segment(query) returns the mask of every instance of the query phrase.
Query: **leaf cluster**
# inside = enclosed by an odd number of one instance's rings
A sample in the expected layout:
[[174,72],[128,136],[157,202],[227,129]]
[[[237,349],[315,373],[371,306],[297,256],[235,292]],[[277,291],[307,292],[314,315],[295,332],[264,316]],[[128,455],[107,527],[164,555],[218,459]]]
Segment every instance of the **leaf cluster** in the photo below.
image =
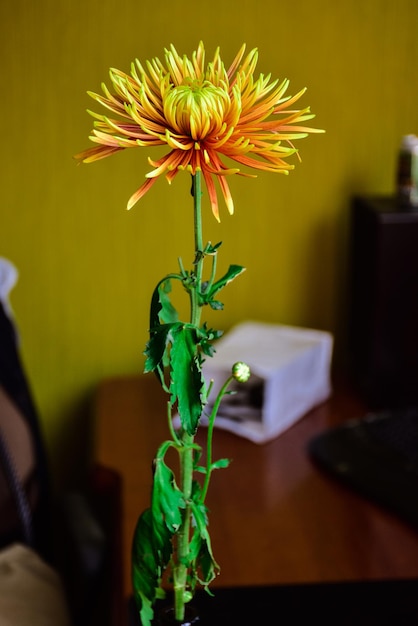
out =
[[[171,278],[167,277],[157,285],[152,297],[150,317],[150,336],[145,353],[147,357],[145,364],[145,372],[155,372],[162,385],[170,395],[170,404],[173,408],[176,404],[183,430],[190,435],[195,435],[203,408],[206,403],[206,385],[202,373],[202,364],[205,356],[212,356],[214,351],[212,342],[221,336],[221,332],[213,329],[208,329],[206,325],[199,327],[191,323],[185,323],[178,320],[178,314],[171,302],[169,295],[171,291]],[[166,370],[168,370],[168,384],[165,377]]]
[[[178,447],[171,441],[166,441],[160,447],[154,462],[154,475],[151,505],[139,518],[134,534],[132,556],[132,572],[136,602],[140,613],[143,626],[149,626],[153,617],[153,606],[157,598],[163,597],[162,581],[163,575],[172,558],[174,547],[173,537],[178,531],[185,515],[190,511],[192,522],[192,530],[186,565],[188,573],[185,602],[192,597],[197,583],[206,588],[216,575],[219,568],[213,556],[208,528],[207,508],[203,500],[200,484],[194,480],[190,501],[186,503],[172,471],[165,462],[165,455],[170,447]],[[228,460],[222,459],[212,465],[211,470],[227,466]],[[199,458],[201,451],[199,446],[193,444],[196,462]],[[196,464],[195,470],[205,473],[207,469]]]

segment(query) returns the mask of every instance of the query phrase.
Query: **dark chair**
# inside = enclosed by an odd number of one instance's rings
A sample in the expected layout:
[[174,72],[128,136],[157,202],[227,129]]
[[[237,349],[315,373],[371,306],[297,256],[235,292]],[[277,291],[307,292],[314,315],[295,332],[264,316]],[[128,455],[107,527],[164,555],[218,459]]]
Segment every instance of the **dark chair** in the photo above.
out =
[[75,626],[119,626],[123,618],[122,570],[120,558],[120,525],[121,515],[120,497],[121,485],[119,475],[107,468],[94,466],[83,490],[62,495],[58,498],[52,493],[49,469],[38,415],[20,357],[15,325],[0,299],[0,549],[15,543],[22,543],[32,549],[58,572],[65,588],[70,613]]

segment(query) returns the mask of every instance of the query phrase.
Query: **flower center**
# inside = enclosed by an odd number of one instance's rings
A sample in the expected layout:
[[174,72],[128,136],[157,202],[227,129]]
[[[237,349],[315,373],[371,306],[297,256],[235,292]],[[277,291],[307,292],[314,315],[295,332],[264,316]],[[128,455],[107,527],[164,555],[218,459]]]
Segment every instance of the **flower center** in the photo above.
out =
[[231,102],[228,92],[223,88],[205,80],[186,80],[180,85],[174,86],[166,92],[164,99],[164,113],[167,120],[176,132],[190,137],[197,142],[208,137],[217,137],[225,128],[224,123],[231,106]]

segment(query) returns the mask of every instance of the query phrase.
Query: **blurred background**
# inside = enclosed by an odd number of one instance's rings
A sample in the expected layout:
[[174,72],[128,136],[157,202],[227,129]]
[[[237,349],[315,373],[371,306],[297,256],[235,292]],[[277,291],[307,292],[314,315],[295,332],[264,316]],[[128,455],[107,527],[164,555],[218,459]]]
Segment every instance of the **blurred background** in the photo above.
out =
[[414,0],[300,0],[296,3],[273,0],[213,0],[209,3],[145,2],[138,0],[16,0],[0,4],[0,56],[2,72],[2,97],[0,101],[2,128],[0,254],[18,267],[20,278],[10,297],[20,334],[22,355],[42,420],[52,465],[59,484],[74,478],[87,461],[90,445],[90,406],[96,384],[105,377],[142,372],[151,293],[159,278],[176,269],[179,255],[187,267],[192,260],[193,240],[189,176],[180,174],[170,188],[162,178],[132,211],[126,212],[126,202],[149,170],[147,150],[132,150],[91,165],[77,165],[72,156],[91,145],[87,139],[93,123],[85,109],[99,109],[85,92],[100,90],[101,81],[108,82],[109,66],[129,72],[132,59],[163,58],[163,49],[173,42],[179,53],[190,54],[203,39],[209,60],[218,45],[227,67],[243,42],[259,49],[258,71],[290,80],[290,95],[305,87],[309,88],[299,105],[310,105],[316,117],[312,125],[326,129],[326,135],[314,135],[297,143],[303,160],[288,177],[261,173],[256,180],[235,177],[230,182],[237,212],[230,218],[221,202],[221,224],[215,223],[205,196],[204,240],[221,241],[220,271],[233,262],[248,267],[247,272],[223,292],[225,311],[205,315],[210,325],[226,330],[246,318],[327,330],[335,335],[335,366],[344,369],[349,208],[353,194],[393,194],[397,154],[402,135],[418,131],[418,3]]

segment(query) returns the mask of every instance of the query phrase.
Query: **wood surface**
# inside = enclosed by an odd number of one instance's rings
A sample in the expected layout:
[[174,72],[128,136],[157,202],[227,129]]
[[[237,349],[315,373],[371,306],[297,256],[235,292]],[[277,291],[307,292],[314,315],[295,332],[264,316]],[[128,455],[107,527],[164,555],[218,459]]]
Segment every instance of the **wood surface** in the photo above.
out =
[[[362,403],[347,391],[338,389],[328,401],[310,412],[284,433],[268,444],[258,445],[216,428],[214,439],[214,459],[224,457],[232,459],[231,467],[214,473],[207,500],[210,511],[210,529],[214,554],[221,567],[221,573],[212,586],[260,585],[404,578],[418,577],[418,532],[392,515],[331,479],[313,466],[306,452],[307,442],[316,434],[347,419],[361,416],[364,411]],[[168,435],[166,416],[166,398],[153,375],[110,379],[103,381],[98,388],[95,400],[95,461],[119,471],[123,479],[122,508],[124,589],[127,597],[131,592],[130,565],[131,543],[136,521],[143,510],[149,506],[152,460],[159,445]],[[204,444],[207,431],[203,427],[198,436],[199,444]]]

